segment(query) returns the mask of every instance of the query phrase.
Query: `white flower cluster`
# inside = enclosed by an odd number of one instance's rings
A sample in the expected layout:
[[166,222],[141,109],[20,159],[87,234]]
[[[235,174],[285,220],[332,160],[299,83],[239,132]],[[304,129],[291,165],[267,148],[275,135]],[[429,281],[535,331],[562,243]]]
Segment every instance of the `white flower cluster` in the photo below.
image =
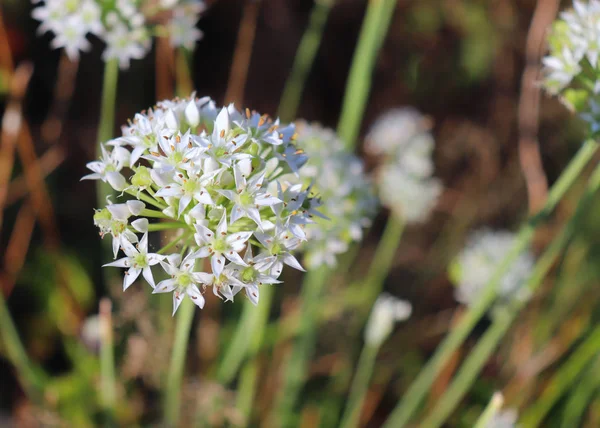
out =
[[[481,291],[486,285],[501,262],[514,245],[515,239],[515,234],[505,231],[495,231],[484,229],[475,232],[469,238],[465,247],[450,267],[450,273],[451,279],[457,287],[455,294],[456,299],[463,304],[469,305],[475,303]],[[524,285],[533,270],[534,258],[530,251],[524,251],[515,261],[501,279],[498,290],[498,297],[500,305],[509,303],[514,300],[527,300],[530,296],[530,292]]]
[[520,425],[517,424],[518,418],[518,412],[514,409],[506,409],[498,412],[491,418],[485,426],[485,428],[516,428]]
[[436,203],[442,191],[442,185],[440,181],[432,176],[434,169],[432,157],[435,142],[429,131],[430,126],[429,121],[413,108],[391,109],[377,120],[368,134],[365,148],[370,154],[384,157],[383,164],[378,168],[377,177],[379,195],[383,205],[387,207],[395,214],[408,223],[417,223],[426,220]]
[[52,42],[52,48],[63,48],[71,60],[78,59],[80,51],[86,51],[92,48],[87,36],[92,34],[104,41],[107,46],[102,57],[106,60],[118,59],[121,68],[128,68],[131,59],[142,59],[150,49],[152,35],[169,35],[172,46],[181,46],[191,49],[203,34],[195,27],[200,14],[204,9],[203,0],[159,0],[151,2],[140,0],[118,0],[114,1],[90,0],[31,0],[35,3],[43,3],[33,9],[32,16],[41,23],[39,32],[44,33],[50,30],[55,36]]
[[306,230],[307,239],[300,248],[304,253],[304,262],[310,269],[323,265],[336,266],[338,255],[347,251],[350,243],[360,241],[363,235],[363,228],[368,227],[378,205],[371,186],[365,175],[362,161],[352,153],[346,149],[333,130],[324,128],[317,124],[309,124],[300,120],[297,124],[297,133],[296,146],[307,154],[308,160],[298,175],[289,175],[284,178],[290,188],[307,186],[312,194],[320,200],[319,212],[314,211],[314,223],[307,225]]
[[[125,268],[124,290],[141,274],[153,288],[155,293],[174,292],[174,313],[186,294],[200,307],[204,306],[203,288],[212,287],[215,295],[230,300],[243,289],[255,305],[259,297],[259,287],[264,284],[276,284],[284,264],[300,270],[304,270],[293,254],[304,241],[312,239],[303,231],[312,220],[317,204],[306,185],[289,183],[288,179],[303,169],[308,157],[294,145],[295,128],[246,109],[242,114],[231,105],[219,110],[209,98],[192,98],[184,100],[164,101],[148,111],[136,114],[132,122],[123,129],[123,136],[103,144],[101,160],[87,164],[93,173],[83,178],[105,181],[118,191],[131,195],[135,198],[97,210],[93,218],[102,236],[112,235],[114,256],[122,249],[126,256],[107,265]],[[178,236],[157,253],[148,253],[148,231],[178,230]],[[155,284],[153,268],[160,265],[168,275],[168,279]],[[164,254],[179,242],[183,244],[182,253]]]
[[600,132],[600,0],[591,0],[585,2],[574,0],[573,9],[561,13],[560,18],[554,23],[548,39],[550,53],[543,59],[544,87],[550,94],[561,95],[561,99],[572,109],[578,112],[583,119],[590,124],[592,133]]
[[368,345],[375,346],[380,346],[392,332],[395,322],[403,321],[409,318],[412,312],[412,307],[410,303],[392,296],[386,293],[382,293],[377,299],[373,307],[365,329],[365,341]]

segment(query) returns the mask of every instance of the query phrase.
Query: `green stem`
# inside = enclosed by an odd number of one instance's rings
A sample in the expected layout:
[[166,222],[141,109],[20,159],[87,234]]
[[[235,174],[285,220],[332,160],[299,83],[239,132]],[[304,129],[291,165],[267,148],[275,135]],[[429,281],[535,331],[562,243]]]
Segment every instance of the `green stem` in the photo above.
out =
[[101,389],[102,406],[104,411],[105,426],[113,426],[115,422],[116,387],[115,374],[114,349],[112,325],[112,304],[109,299],[101,299],[100,306],[100,320],[101,336],[100,359]]
[[17,330],[14,324],[2,291],[0,291],[0,331],[2,342],[9,360],[15,367],[22,385],[28,397],[40,404],[43,395],[44,381],[39,373],[39,369],[36,369],[30,360],[22,344]]
[[170,427],[175,427],[178,423],[180,415],[180,397],[185,358],[187,351],[192,323],[195,311],[195,305],[188,299],[185,298],[178,310],[175,334],[175,339],[168,373],[166,389],[164,400],[164,416],[166,425]]
[[[426,428],[436,428],[442,425],[454,410],[474,382],[477,376],[520,311],[528,303],[524,300],[513,303],[512,307],[501,310],[496,313],[492,324],[471,352],[448,389],[444,393],[432,412],[420,426]],[[597,192],[600,188],[600,167],[596,167],[582,196],[574,214],[567,224],[553,241],[536,263],[533,270],[532,274],[524,286],[532,293],[536,291],[551,268],[562,250],[569,241],[581,217],[589,208]]]
[[[240,384],[238,390],[238,394],[237,407],[244,417],[246,421],[249,421],[252,412],[253,404],[259,371],[259,362],[257,356],[263,342],[264,329],[254,327],[249,352],[249,356],[252,357],[245,365],[240,376]],[[253,321],[255,326],[266,326],[274,295],[275,290],[273,285],[269,285],[262,288],[258,309],[253,307],[255,314]],[[248,301],[246,305],[252,304]]]
[[581,422],[586,408],[596,392],[600,390],[600,358],[597,358],[592,364],[587,373],[582,377],[581,381],[569,398],[565,406],[562,421],[561,428],[568,428],[582,426]]
[[[138,192],[134,190],[125,190],[125,192],[161,210],[163,210],[167,207],[151,197],[142,192]],[[151,190],[148,188],[149,193]]]
[[261,286],[259,304],[255,307],[250,300],[245,300],[241,316],[234,334],[225,353],[216,376],[222,384],[227,384],[231,382],[249,353],[253,353],[257,352],[261,345],[265,326],[267,322],[274,294],[274,285]]
[[533,236],[535,228],[539,222],[549,215],[566,192],[578,177],[597,150],[598,144],[592,140],[588,140],[583,145],[556,182],[549,191],[547,200],[540,214],[532,218],[520,228],[512,248],[498,266],[491,278],[484,288],[478,300],[469,309],[440,345],[433,356],[420,372],[386,422],[384,428],[400,428],[406,425],[416,410],[438,374],[444,368],[451,357],[492,304],[496,296],[496,290],[502,277],[519,255],[529,244]]
[[161,211],[154,210],[150,209],[143,209],[140,213],[139,215],[145,217],[153,218],[168,219],[172,219],[172,218],[168,216]]
[[184,229],[188,229],[189,227],[186,223],[176,222],[165,222],[163,223],[157,223],[149,224],[148,226],[148,230],[149,232],[162,230],[173,229],[177,229],[179,228]]
[[495,393],[489,403],[484,410],[476,422],[473,428],[485,428],[490,426],[489,424],[492,419],[502,407],[503,401],[502,395],[499,393]]
[[325,25],[334,0],[316,0],[309,19],[308,27],[304,33],[297,50],[291,72],[286,82],[280,103],[278,115],[284,121],[289,121],[294,120],[300,101],[307,77],[313,64],[317,52],[320,45]]
[[[100,114],[97,137],[97,156],[101,155],[100,143],[104,143],[112,138],[115,119],[115,112],[117,85],[119,68],[118,66],[118,60],[114,59],[105,63]],[[97,179],[97,202],[100,207],[106,205],[106,197],[113,195],[113,189],[107,184]]]
[[395,254],[399,246],[404,228],[406,222],[390,214],[383,233],[364,281],[362,281],[366,293],[368,293],[368,297],[365,301],[364,305],[366,310],[370,310],[377,297],[381,292],[384,282],[390,271]]
[[594,357],[598,357],[600,350],[600,325],[597,325],[587,338],[581,343],[568,360],[564,363],[545,389],[540,398],[523,416],[521,420],[521,425],[525,428],[530,428],[537,427],[541,424],[548,413],[554,405],[575,382],[582,371]]
[[343,428],[351,428],[359,426],[361,412],[371,377],[373,372],[377,354],[380,347],[367,344],[366,343],[361,352],[357,368],[351,387],[345,410],[340,425]]
[[338,126],[338,134],[345,143],[348,148],[354,148],[355,146],[372,81],[372,74],[378,54],[381,48],[398,0],[369,0],[368,6],[354,54],[351,67],[346,86],[342,110]]
[[322,267],[306,274],[302,286],[300,309],[301,317],[298,336],[295,341],[289,357],[284,365],[285,369],[283,386],[275,407],[277,421],[279,426],[296,426],[294,417],[297,413],[295,407],[306,377],[309,361],[313,353],[316,340],[318,320],[317,316],[323,289],[331,273],[327,268]]
[[175,246],[184,238],[184,237],[189,240],[190,236],[185,234],[180,234],[177,238],[173,240],[163,247],[156,253],[161,254],[163,254]]

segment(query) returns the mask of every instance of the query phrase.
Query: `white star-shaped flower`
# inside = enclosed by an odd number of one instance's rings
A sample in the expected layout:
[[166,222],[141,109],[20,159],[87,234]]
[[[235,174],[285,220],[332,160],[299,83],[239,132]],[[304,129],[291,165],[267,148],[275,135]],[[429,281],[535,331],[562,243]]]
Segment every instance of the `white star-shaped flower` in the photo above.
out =
[[194,235],[196,242],[200,248],[191,256],[194,258],[203,258],[211,256],[211,265],[213,273],[217,278],[221,274],[225,265],[225,258],[234,263],[245,266],[245,263],[238,253],[243,250],[246,242],[252,235],[252,231],[237,232],[230,234],[227,233],[227,224],[226,213],[225,210],[215,232],[201,224],[195,224],[197,233]]
[[122,248],[127,256],[108,264],[103,265],[103,267],[115,267],[128,268],[124,275],[123,289],[124,291],[138,278],[141,272],[147,282],[155,289],[155,284],[152,272],[151,267],[157,264],[165,257],[154,253],[148,253],[148,237],[146,232],[136,246],[125,240],[121,240]]
[[89,162],[86,167],[94,172],[93,173],[82,177],[81,180],[91,179],[92,180],[96,180],[100,179],[104,182],[108,182],[115,190],[120,191],[124,190],[128,183],[120,172],[125,166],[129,165],[130,154],[128,150],[122,147],[116,147],[111,151],[107,151],[104,145],[101,145],[101,159],[98,161]]
[[261,207],[267,207],[272,206],[281,202],[281,200],[273,196],[262,188],[265,177],[265,172],[255,174],[248,182],[236,164],[234,167],[234,176],[236,187],[236,191],[230,190],[220,190],[218,192],[234,203],[231,211],[230,222],[232,224],[242,217],[248,217],[254,221],[261,229],[263,228],[260,213],[259,211]]
[[175,313],[186,295],[192,300],[192,302],[200,308],[204,308],[205,300],[198,287],[198,284],[204,284],[204,281],[210,278],[210,274],[203,272],[194,272],[194,268],[195,261],[190,252],[182,261],[180,254],[172,254],[166,257],[166,261],[159,262],[163,268],[171,277],[158,283],[152,294],[161,293],[173,292],[173,316]]

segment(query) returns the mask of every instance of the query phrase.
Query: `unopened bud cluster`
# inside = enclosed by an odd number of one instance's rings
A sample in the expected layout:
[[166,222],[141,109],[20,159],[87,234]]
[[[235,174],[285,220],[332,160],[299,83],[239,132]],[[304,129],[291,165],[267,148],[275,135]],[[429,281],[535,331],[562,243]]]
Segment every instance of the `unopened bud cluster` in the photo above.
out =
[[549,93],[560,96],[567,106],[577,112],[590,126],[592,134],[600,131],[600,0],[589,0],[588,2],[574,1],[572,9],[561,13],[559,18],[553,25],[548,37],[549,53],[543,60],[544,87]]
[[203,0],[159,0],[155,1],[131,0],[31,0],[39,5],[32,12],[33,17],[42,23],[39,28],[40,33],[50,32],[54,34],[52,48],[63,48],[71,60],[78,59],[80,52],[89,50],[91,46],[88,36],[93,35],[104,41],[107,45],[103,55],[104,60],[118,59],[121,68],[128,68],[131,59],[142,59],[150,50],[152,36],[169,36],[172,45],[176,47],[182,46],[191,49],[203,34],[195,27],[200,14],[204,9]]
[[[119,137],[102,145],[102,158],[87,165],[93,173],[83,178],[104,181],[117,191],[132,197],[121,203],[111,203],[95,212],[94,221],[103,236],[111,236],[115,259],[121,250],[125,256],[107,265],[125,268],[124,290],[141,275],[157,293],[173,292],[174,312],[187,294],[200,308],[204,305],[203,289],[212,287],[214,294],[229,300],[243,289],[253,303],[258,303],[260,285],[278,283],[283,265],[304,270],[293,254],[305,242],[311,239],[305,228],[313,223],[319,201],[313,197],[315,192],[305,182],[293,183],[290,177],[300,176],[309,158],[295,143],[296,133],[294,125],[285,125],[250,110],[240,112],[232,105],[219,109],[209,98],[164,101],[148,111],[137,114]],[[149,231],[175,230],[174,240],[155,253],[149,253]],[[156,284],[153,278],[160,266],[169,277]],[[184,248],[174,253],[176,244]]]
[[431,134],[429,121],[417,111],[411,108],[402,108],[388,111],[376,121],[367,136],[365,149],[368,153],[382,158],[382,163],[376,172],[379,196],[383,205],[389,208],[394,214],[408,223],[417,223],[425,221],[436,204],[443,188],[439,179],[433,177],[434,166],[432,157],[435,143]]

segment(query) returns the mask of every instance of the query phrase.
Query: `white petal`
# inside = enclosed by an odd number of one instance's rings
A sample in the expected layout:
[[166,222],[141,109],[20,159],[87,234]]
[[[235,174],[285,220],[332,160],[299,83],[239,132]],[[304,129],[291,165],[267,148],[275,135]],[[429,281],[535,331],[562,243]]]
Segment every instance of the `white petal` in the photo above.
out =
[[178,212],[179,217],[181,214],[187,207],[191,201],[192,199],[192,197],[188,195],[183,195],[179,201]]
[[221,255],[214,254],[211,258],[211,265],[213,273],[217,278],[220,276],[223,270],[225,262],[225,257]]
[[247,266],[246,262],[242,259],[238,253],[234,251],[229,251],[225,253],[224,252],[225,257],[232,262],[236,264],[238,264],[242,266]]
[[172,315],[174,316],[183,299],[185,295],[184,294],[177,291],[176,290],[173,294],[173,310]]
[[143,276],[146,280],[151,286],[153,288],[155,288],[155,284],[151,268],[148,266],[149,267],[145,267],[142,271]]
[[186,290],[187,294],[195,305],[202,309],[204,307],[205,301],[204,297],[203,297],[198,288],[194,285],[189,285]]
[[141,272],[141,269],[131,268],[129,270],[125,272],[125,276],[124,280],[123,289],[124,291],[137,279]]
[[141,211],[145,209],[145,205],[143,202],[136,200],[130,200],[126,202],[127,207],[128,207],[131,214],[132,214],[136,216],[140,215]]
[[213,135],[219,136],[223,129],[226,133],[230,130],[230,117],[228,112],[226,108],[222,108],[217,117],[215,121],[215,127]]
[[148,219],[144,218],[141,218],[136,220],[131,223],[132,227],[139,232],[144,233],[148,232],[148,227],[149,223]]
[[138,244],[141,252],[146,253],[147,253],[148,249],[148,234],[146,233],[145,232]]
[[227,233],[227,227],[226,210],[224,210],[223,213],[222,217],[217,227],[217,235],[223,235]]
[[305,269],[303,268],[295,257],[288,253],[284,253],[282,257],[282,261],[289,266],[293,268],[301,271],[305,271]]
[[125,257],[110,263],[105,264],[101,267],[114,267],[127,268],[131,266],[130,262],[129,261],[129,257]]
[[119,172],[112,171],[106,173],[106,178],[108,182],[111,186],[114,189],[118,191],[123,191],[127,186],[127,182],[125,179]]
[[172,130],[178,130],[179,126],[178,121],[174,113],[170,108],[166,113],[165,118],[165,122],[166,126]]
[[160,293],[164,293],[174,291],[177,285],[176,280],[172,279],[168,279],[162,281],[158,283],[154,289],[153,294]]
[[200,113],[196,105],[195,100],[192,99],[187,105],[184,112],[186,120],[190,126],[195,127],[200,123]]
[[253,284],[252,284],[246,287],[246,293],[251,302],[255,305],[257,305],[259,300],[259,290],[257,285]]
[[111,204],[106,207],[115,219],[122,221],[126,221],[131,215],[131,213],[127,205],[125,204]]

